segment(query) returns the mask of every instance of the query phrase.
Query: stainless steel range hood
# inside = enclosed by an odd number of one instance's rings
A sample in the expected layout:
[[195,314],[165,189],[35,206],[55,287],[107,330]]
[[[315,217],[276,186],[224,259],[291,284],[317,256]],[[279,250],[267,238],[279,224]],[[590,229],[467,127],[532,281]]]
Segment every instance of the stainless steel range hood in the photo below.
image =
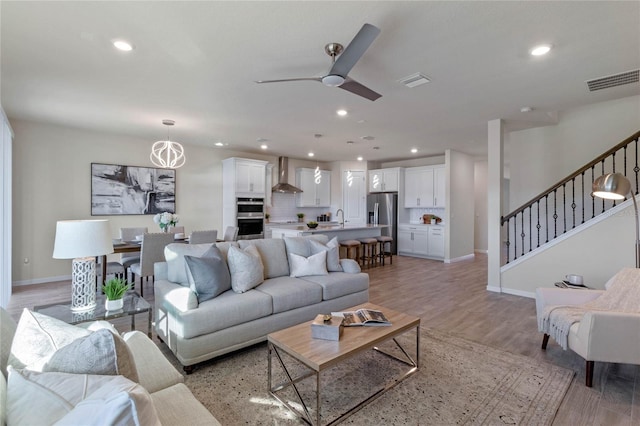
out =
[[279,157],[279,175],[278,184],[272,187],[272,192],[287,193],[296,193],[303,192],[302,190],[288,183],[288,157]]

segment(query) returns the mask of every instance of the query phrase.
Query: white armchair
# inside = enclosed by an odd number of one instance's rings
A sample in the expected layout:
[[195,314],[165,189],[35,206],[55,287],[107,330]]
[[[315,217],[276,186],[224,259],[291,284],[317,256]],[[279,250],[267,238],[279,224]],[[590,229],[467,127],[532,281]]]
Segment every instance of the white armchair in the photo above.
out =
[[[602,362],[634,364],[640,364],[640,313],[620,312],[596,310],[586,312],[580,321],[571,325],[568,336],[568,347],[586,360],[586,387],[592,387],[594,365],[595,361]],[[536,293],[536,309],[539,322],[547,306],[564,306],[579,305],[593,301],[605,294],[605,290],[582,290],[551,288],[537,288]],[[542,350],[546,349],[549,338],[549,334],[544,334],[542,345]]]

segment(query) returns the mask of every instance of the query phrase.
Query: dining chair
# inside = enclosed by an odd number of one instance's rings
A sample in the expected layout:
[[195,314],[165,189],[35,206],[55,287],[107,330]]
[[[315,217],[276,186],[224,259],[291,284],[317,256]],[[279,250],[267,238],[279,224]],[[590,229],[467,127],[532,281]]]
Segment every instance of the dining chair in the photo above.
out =
[[[143,234],[148,233],[148,227],[126,227],[124,228],[120,228],[120,237],[121,241],[134,241],[136,237]],[[121,255],[120,261],[119,263],[123,266],[125,271],[126,279],[129,280],[129,274],[131,265],[140,262],[140,253],[127,253]]]
[[170,233],[145,233],[142,238],[141,247],[140,262],[132,264],[130,268],[134,276],[134,288],[137,275],[140,279],[140,295],[143,296],[143,278],[151,277],[153,283],[154,265],[157,262],[162,262],[165,260],[164,255],[164,247],[174,241],[174,234]]
[[184,234],[185,230],[184,226],[174,226],[170,228],[170,233],[175,234],[173,235],[180,233]]
[[238,227],[228,226],[225,230],[224,237],[224,241],[228,242],[229,241],[237,241],[238,235]]
[[189,241],[190,244],[192,244],[215,243],[217,238],[217,230],[208,230],[204,231],[193,231],[190,236]]

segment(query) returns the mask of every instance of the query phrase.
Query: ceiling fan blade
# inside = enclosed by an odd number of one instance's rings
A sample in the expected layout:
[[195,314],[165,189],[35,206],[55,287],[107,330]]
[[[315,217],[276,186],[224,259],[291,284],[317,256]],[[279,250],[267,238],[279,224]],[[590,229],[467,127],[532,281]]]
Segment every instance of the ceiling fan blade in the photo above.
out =
[[350,92],[370,100],[374,101],[382,96],[382,95],[370,89],[358,82],[348,77],[343,84],[337,87]]
[[380,29],[366,22],[360,30],[338,58],[330,69],[329,74],[339,75],[345,78],[353,67],[373,42],[380,32]]
[[284,79],[266,80],[262,80],[254,81],[259,84],[264,83],[276,83],[280,82],[299,81],[316,81],[321,82],[323,78],[319,77],[312,77],[308,78],[294,78]]

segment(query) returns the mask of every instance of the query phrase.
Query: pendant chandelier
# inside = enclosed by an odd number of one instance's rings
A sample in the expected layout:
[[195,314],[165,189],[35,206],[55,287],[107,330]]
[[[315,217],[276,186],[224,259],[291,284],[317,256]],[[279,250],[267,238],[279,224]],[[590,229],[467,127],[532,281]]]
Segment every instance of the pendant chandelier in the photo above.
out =
[[173,126],[176,122],[173,120],[166,119],[161,122],[167,126],[167,140],[163,141],[158,141],[153,144],[150,158],[153,164],[158,167],[175,169],[184,165],[186,159],[184,155],[184,150],[181,144],[177,142],[170,141],[169,136],[169,126]]

